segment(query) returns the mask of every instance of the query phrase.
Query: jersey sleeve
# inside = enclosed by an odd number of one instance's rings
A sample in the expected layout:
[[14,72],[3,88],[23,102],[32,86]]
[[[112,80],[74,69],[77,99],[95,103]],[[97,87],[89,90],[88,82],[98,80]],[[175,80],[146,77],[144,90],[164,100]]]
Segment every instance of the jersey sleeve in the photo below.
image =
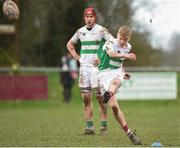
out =
[[114,38],[109,32],[107,29],[103,27],[103,38],[106,40],[110,40]]
[[112,40],[108,40],[108,42],[107,40],[104,46],[103,45],[103,50],[108,50],[106,49],[113,51],[114,53],[113,41]]
[[[132,46],[131,47],[130,43],[126,43],[128,44],[127,49],[126,47],[123,51],[122,49],[123,52],[122,53],[126,54],[130,53]],[[120,58],[122,62],[126,59],[124,58]]]
[[72,36],[71,41],[76,44],[77,43],[79,39],[79,35],[78,31]]
[[132,47],[130,43],[128,43],[127,52],[128,53],[131,51]]

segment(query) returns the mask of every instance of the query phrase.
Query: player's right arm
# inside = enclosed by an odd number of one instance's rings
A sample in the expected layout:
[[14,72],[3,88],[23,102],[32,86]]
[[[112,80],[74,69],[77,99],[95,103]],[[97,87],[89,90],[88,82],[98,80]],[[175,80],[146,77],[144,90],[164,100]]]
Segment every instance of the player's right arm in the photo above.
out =
[[117,58],[123,58],[132,60],[136,60],[136,55],[133,53],[118,53],[114,52],[109,48],[107,48],[107,53],[110,57]]
[[105,44],[106,50],[108,55],[113,58],[123,58],[132,60],[136,60],[136,54],[132,53],[119,53],[114,51],[113,41],[107,41]]
[[79,61],[80,57],[77,53],[75,49],[75,46],[73,45],[75,45],[72,40],[69,40],[67,44],[67,48],[70,53],[73,57],[75,59],[78,61]]

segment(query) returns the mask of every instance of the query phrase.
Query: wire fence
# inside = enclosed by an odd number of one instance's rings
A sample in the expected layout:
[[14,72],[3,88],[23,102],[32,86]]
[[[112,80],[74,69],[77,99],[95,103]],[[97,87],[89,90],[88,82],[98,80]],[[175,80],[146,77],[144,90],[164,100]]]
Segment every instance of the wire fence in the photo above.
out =
[[[59,67],[0,67],[0,73],[7,72],[11,72],[15,71],[22,72],[57,72],[72,71],[71,69],[67,69],[65,70]],[[180,72],[180,66],[174,67],[170,67],[171,66],[167,67],[125,67],[125,70],[128,72]],[[79,70],[78,68],[77,71]]]

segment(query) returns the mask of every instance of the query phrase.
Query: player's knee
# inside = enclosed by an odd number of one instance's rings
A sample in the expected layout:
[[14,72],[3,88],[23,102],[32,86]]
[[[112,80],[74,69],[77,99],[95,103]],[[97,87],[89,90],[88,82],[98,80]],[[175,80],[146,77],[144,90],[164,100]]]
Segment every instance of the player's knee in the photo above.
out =
[[96,95],[96,98],[97,100],[100,104],[104,102],[103,101],[102,96],[98,95]]
[[95,88],[95,91],[96,97],[101,97],[101,93],[99,88]]
[[117,87],[119,87],[121,84],[121,80],[115,78],[112,82],[113,85]]
[[91,102],[91,95],[88,93],[84,93],[83,96],[83,102],[85,106],[89,106]]
[[96,88],[95,91],[96,98],[100,104],[102,102],[102,98],[101,93],[99,88]]
[[84,106],[89,106],[90,102],[88,99],[84,98],[83,99]]

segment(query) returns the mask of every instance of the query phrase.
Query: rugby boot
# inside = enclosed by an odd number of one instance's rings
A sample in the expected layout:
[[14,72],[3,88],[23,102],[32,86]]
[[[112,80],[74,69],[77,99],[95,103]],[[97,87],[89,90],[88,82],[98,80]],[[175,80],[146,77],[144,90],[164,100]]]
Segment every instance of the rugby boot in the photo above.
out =
[[135,132],[130,132],[128,135],[128,136],[131,141],[131,143],[133,143],[135,145],[142,145],[141,141],[140,140],[137,136]]
[[84,135],[91,135],[96,134],[94,132],[94,128],[92,127],[86,127],[84,133]]
[[101,126],[100,129],[100,135],[106,135],[107,133],[107,126]]

